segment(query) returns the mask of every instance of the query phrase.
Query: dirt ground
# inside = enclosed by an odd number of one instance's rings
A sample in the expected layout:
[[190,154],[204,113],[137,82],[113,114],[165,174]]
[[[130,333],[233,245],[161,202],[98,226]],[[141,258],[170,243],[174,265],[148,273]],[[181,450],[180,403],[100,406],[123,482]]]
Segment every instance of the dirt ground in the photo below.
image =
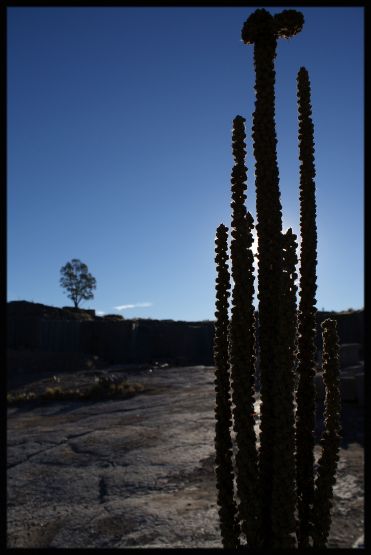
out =
[[[127,400],[90,403],[61,401],[42,405],[33,404],[8,408],[8,547],[56,547],[61,548],[84,547],[221,547],[216,501],[214,469],[214,372],[212,367],[199,366],[183,368],[141,368],[117,367],[108,369],[44,374],[41,379],[18,379],[11,391],[31,390],[40,392],[48,386],[85,387],[103,373],[116,375],[145,385],[145,392]],[[364,414],[362,408],[352,403],[344,403],[342,414],[343,433],[328,548],[350,548],[363,533],[364,523]],[[320,418],[317,433],[321,432]],[[259,413],[259,400],[255,411]]]

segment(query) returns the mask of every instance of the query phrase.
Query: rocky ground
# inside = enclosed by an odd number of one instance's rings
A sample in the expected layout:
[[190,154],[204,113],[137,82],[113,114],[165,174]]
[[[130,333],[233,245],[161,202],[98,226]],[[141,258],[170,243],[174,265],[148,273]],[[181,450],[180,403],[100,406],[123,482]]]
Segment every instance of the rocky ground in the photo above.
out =
[[[60,548],[186,547],[221,547],[217,510],[214,471],[214,373],[211,367],[174,368],[115,369],[115,374],[126,376],[128,381],[144,383],[145,391],[129,399],[100,402],[62,401],[8,408],[7,484],[8,488],[8,547],[35,548],[53,547]],[[343,437],[334,502],[333,519],[328,547],[351,548],[363,532],[363,411],[355,405],[348,403],[343,406]],[[55,380],[52,375],[28,384],[26,388],[41,389],[59,379],[59,385],[69,387],[87,384],[99,371],[60,374]]]

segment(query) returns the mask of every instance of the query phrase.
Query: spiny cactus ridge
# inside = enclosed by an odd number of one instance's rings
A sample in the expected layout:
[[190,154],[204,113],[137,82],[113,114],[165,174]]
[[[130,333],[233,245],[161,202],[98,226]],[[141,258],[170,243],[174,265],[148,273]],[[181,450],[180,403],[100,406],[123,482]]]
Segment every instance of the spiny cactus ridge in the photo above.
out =
[[[263,9],[257,9],[246,21],[242,30],[242,39],[247,44],[254,44],[255,87],[256,97],[252,134],[255,163],[256,210],[258,244],[258,318],[256,323],[253,302],[254,292],[253,217],[246,209],[245,118],[237,115],[233,121],[232,144],[234,163],[231,179],[232,208],[230,254],[228,254],[228,230],[222,223],[216,231],[216,314],[214,347],[216,403],[215,418],[216,476],[221,534],[224,547],[295,548],[325,546],[329,534],[331,501],[338,457],[340,397],[338,379],[338,344],[335,325],[330,319],[323,324],[323,377],[326,389],[325,428],[321,441],[322,451],[316,474],[314,463],[314,385],[316,314],[315,308],[317,245],[313,125],[311,116],[309,73],[302,67],[298,75],[300,186],[300,228],[301,236],[299,292],[297,285],[297,237],[290,228],[283,234],[276,146],[274,96],[275,76],[274,63],[278,38],[289,38],[300,32],[304,22],[302,14],[293,10],[285,10],[273,16]],[[255,380],[257,359],[260,373],[260,435],[257,439],[254,406],[257,391]],[[230,317],[228,312],[231,281],[233,285]],[[300,299],[298,310],[296,304],[297,291]],[[232,441],[232,427],[236,437]]]

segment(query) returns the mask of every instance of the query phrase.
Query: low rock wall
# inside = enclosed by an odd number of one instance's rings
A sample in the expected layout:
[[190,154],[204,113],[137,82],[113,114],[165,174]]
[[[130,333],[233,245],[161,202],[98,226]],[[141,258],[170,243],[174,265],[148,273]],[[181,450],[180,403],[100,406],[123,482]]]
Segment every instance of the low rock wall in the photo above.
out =
[[[22,301],[14,301],[7,304],[7,345],[9,349],[17,350],[24,349],[51,352],[67,353],[72,352],[92,354],[103,358],[112,363],[142,363],[167,362],[173,365],[213,365],[214,321],[192,322],[165,320],[119,320],[97,317],[93,311],[67,308],[61,309],[44,305]],[[328,316],[337,319],[340,341],[343,345],[341,356],[341,366],[345,367],[358,364],[363,356],[363,311],[356,311],[349,313],[339,313],[317,312],[317,350],[321,351],[320,323]]]

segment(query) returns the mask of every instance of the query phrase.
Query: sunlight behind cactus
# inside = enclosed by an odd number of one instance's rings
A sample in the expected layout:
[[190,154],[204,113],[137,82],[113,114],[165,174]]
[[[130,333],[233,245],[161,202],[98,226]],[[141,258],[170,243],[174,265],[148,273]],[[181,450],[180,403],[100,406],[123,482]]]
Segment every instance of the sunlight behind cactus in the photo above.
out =
[[[245,120],[241,115],[234,118],[232,140],[235,164],[232,171],[232,208],[230,258],[231,277],[228,275],[227,228],[221,224],[217,233],[217,295],[215,332],[216,410],[216,461],[225,461],[216,468],[220,525],[224,547],[238,546],[272,548],[296,548],[325,545],[329,532],[332,489],[335,479],[339,433],[339,389],[337,369],[338,346],[333,321],[329,320],[324,327],[324,378],[327,394],[325,414],[325,430],[322,441],[323,450],[316,476],[314,468],[314,364],[315,304],[317,247],[313,126],[311,116],[309,76],[304,67],[299,70],[298,78],[300,176],[300,241],[291,229],[282,233],[282,216],[276,148],[275,113],[275,76],[274,63],[278,38],[291,38],[303,28],[303,15],[295,10],[285,10],[273,16],[263,9],[257,9],[243,25],[242,37],[245,44],[254,44],[254,54],[256,103],[253,118],[253,145],[255,161],[257,256],[257,273],[258,323],[256,327],[253,303],[254,287],[253,218],[246,208]],[[260,436],[255,435],[254,403],[256,395],[255,370],[257,356],[259,360],[261,413]],[[231,280],[234,284],[228,336],[228,301]],[[296,267],[299,240],[300,244],[300,279],[298,292]],[[230,405],[221,410],[220,377],[224,376],[223,402]],[[231,427],[235,432],[235,459],[231,458]],[[236,478],[235,503],[231,500],[233,474]],[[299,378],[297,392],[295,388],[297,370]],[[296,303],[297,291],[300,299],[298,309]],[[295,393],[297,405],[296,415],[294,407]],[[229,383],[230,393],[224,390]],[[229,415],[233,413],[233,426]],[[227,480],[222,484],[223,474]]]

